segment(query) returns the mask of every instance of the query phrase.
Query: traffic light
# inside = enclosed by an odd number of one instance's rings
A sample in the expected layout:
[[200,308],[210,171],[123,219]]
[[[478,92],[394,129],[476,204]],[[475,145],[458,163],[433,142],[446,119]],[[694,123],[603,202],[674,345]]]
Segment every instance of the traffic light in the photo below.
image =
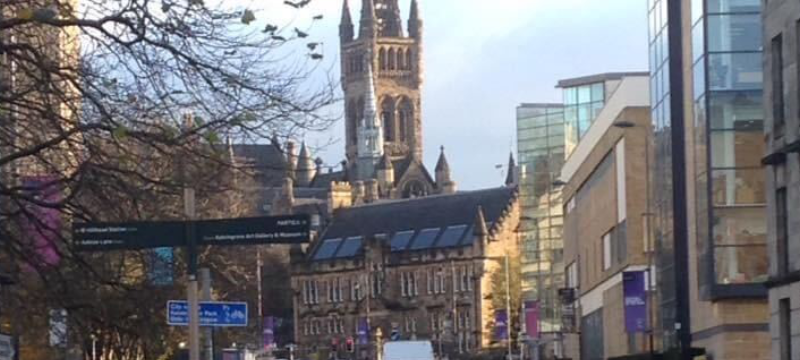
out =
[[352,353],[355,351],[354,344],[354,340],[352,337],[348,337],[346,340],[346,351]]

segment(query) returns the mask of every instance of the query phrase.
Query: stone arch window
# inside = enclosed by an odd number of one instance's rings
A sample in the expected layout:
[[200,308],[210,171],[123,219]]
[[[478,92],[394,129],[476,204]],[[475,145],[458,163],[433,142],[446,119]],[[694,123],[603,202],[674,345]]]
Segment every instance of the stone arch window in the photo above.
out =
[[381,119],[383,127],[384,133],[384,140],[388,142],[395,141],[395,115],[396,111],[395,100],[388,96],[383,99],[381,106]]
[[398,137],[399,141],[407,141],[409,136],[408,132],[413,128],[414,118],[414,107],[412,102],[408,97],[404,97],[399,101],[398,112],[399,116],[398,127]]
[[401,70],[405,70],[406,68],[405,54],[404,49],[400,48],[397,53],[397,59],[398,69]]
[[387,62],[386,51],[383,47],[379,51],[379,62],[380,70],[384,71],[387,70],[388,64]]
[[357,64],[357,72],[361,73],[364,72],[365,66],[365,60],[364,55],[362,52],[360,55],[359,53]]
[[388,52],[388,69],[391,70],[395,70],[396,68],[396,60],[397,60],[396,56],[396,52],[394,48],[391,48]]
[[406,184],[403,188],[402,193],[403,198],[414,198],[427,196],[428,192],[425,186],[421,181],[417,180],[412,180]]
[[351,145],[356,145],[357,141],[357,126],[359,121],[358,118],[358,100],[354,99],[348,100],[348,106],[346,114],[347,120],[348,132],[350,136],[349,141]]
[[405,59],[406,65],[406,69],[409,70],[413,70],[414,66],[413,56],[413,52],[412,49],[407,49],[406,53],[405,51],[405,55],[406,61]]

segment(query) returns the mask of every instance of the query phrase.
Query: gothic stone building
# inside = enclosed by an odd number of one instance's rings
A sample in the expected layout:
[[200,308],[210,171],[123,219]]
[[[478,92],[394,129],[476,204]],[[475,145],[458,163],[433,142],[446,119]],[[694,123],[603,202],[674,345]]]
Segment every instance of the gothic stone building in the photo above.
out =
[[330,225],[306,251],[297,248],[292,251],[292,286],[294,291],[295,339],[300,355],[318,359],[345,358],[346,344],[359,341],[359,322],[369,324],[369,342],[356,345],[357,359],[370,357],[375,348],[375,335],[379,328],[386,339],[403,339],[432,340],[436,349],[442,348],[446,353],[456,353],[488,347],[493,343],[491,328],[493,317],[492,298],[506,294],[503,286],[496,283],[497,276],[503,274],[503,256],[518,256],[517,228],[519,221],[519,208],[516,189],[511,186],[493,189],[353,206],[346,201],[338,202]]

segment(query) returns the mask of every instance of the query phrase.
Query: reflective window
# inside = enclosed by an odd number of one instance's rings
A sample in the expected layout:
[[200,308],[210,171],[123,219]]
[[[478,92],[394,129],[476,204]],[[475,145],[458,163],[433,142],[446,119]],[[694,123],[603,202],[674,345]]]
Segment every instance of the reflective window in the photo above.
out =
[[762,91],[758,90],[751,91],[723,92],[713,92],[709,95],[710,117],[710,127],[713,129],[742,129],[751,126],[753,121],[761,121],[764,117]]
[[334,254],[338,248],[342,241],[343,240],[336,238],[338,239],[328,239],[324,240],[317,250],[313,260],[322,260],[331,258]]
[[440,228],[433,228],[431,229],[426,229],[421,231],[414,240],[410,250],[426,249],[431,247],[436,239],[440,231]]
[[759,14],[738,14],[734,15],[710,15],[707,17],[708,27],[708,52],[755,51],[760,51],[762,47],[762,34],[760,16]]
[[338,258],[347,258],[355,256],[361,250],[363,246],[362,237],[351,237],[346,239],[339,249],[335,256]]
[[768,278],[768,264],[767,249],[766,245],[759,245],[757,246],[730,246],[716,247],[714,252],[716,280],[718,284],[728,285],[733,284],[743,284],[763,282]]
[[[761,0],[707,0],[707,11],[709,14],[718,13],[730,13],[753,12],[757,13],[761,11]],[[693,2],[702,2],[702,0],[693,0]]]
[[762,168],[755,168],[753,169],[719,170],[713,170],[711,176],[713,185],[712,196],[715,205],[756,205],[765,204],[764,179],[764,173]]
[[760,53],[716,53],[708,55],[708,74],[709,88],[712,90],[742,90],[761,89],[763,80],[762,58]]
[[410,241],[414,235],[415,231],[411,230],[412,231],[404,231],[395,233],[390,243],[391,251],[401,251],[407,248]]
[[442,235],[437,243],[436,247],[452,247],[458,245],[460,241],[464,235],[467,225],[459,225],[457,226],[451,226],[446,229]]

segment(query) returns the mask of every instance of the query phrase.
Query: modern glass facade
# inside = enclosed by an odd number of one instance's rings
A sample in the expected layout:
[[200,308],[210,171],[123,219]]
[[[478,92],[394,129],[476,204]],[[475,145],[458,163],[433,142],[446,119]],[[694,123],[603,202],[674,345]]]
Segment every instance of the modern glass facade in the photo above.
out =
[[669,45],[668,0],[649,0],[649,43],[651,83],[651,105],[655,147],[654,152],[652,197],[653,201],[653,233],[657,256],[656,261],[658,272],[659,321],[663,343],[665,348],[673,346],[677,340],[673,325],[676,321],[676,295],[674,239],[673,158],[671,108],[670,57]]
[[560,104],[522,104],[517,110],[518,156],[521,169],[520,190],[522,211],[521,232],[523,248],[523,295],[526,300],[538,300],[540,305],[540,331],[545,334],[561,331],[561,314],[558,298],[558,289],[564,287],[563,258],[563,206],[561,189],[553,184],[559,177],[565,158],[565,130],[564,107]]
[[696,179],[697,237],[698,242],[701,296],[712,299],[746,291],[746,287],[765,281],[768,273],[766,242],[765,175],[760,161],[764,153],[762,83],[763,78],[762,53],[761,0],[692,0],[692,61],[694,92],[694,158]]
[[567,146],[567,154],[569,155],[574,147],[586,133],[605,104],[605,82],[599,82],[595,83],[587,84],[571,87],[567,87],[563,88],[564,115],[566,127],[567,144],[572,144]]

